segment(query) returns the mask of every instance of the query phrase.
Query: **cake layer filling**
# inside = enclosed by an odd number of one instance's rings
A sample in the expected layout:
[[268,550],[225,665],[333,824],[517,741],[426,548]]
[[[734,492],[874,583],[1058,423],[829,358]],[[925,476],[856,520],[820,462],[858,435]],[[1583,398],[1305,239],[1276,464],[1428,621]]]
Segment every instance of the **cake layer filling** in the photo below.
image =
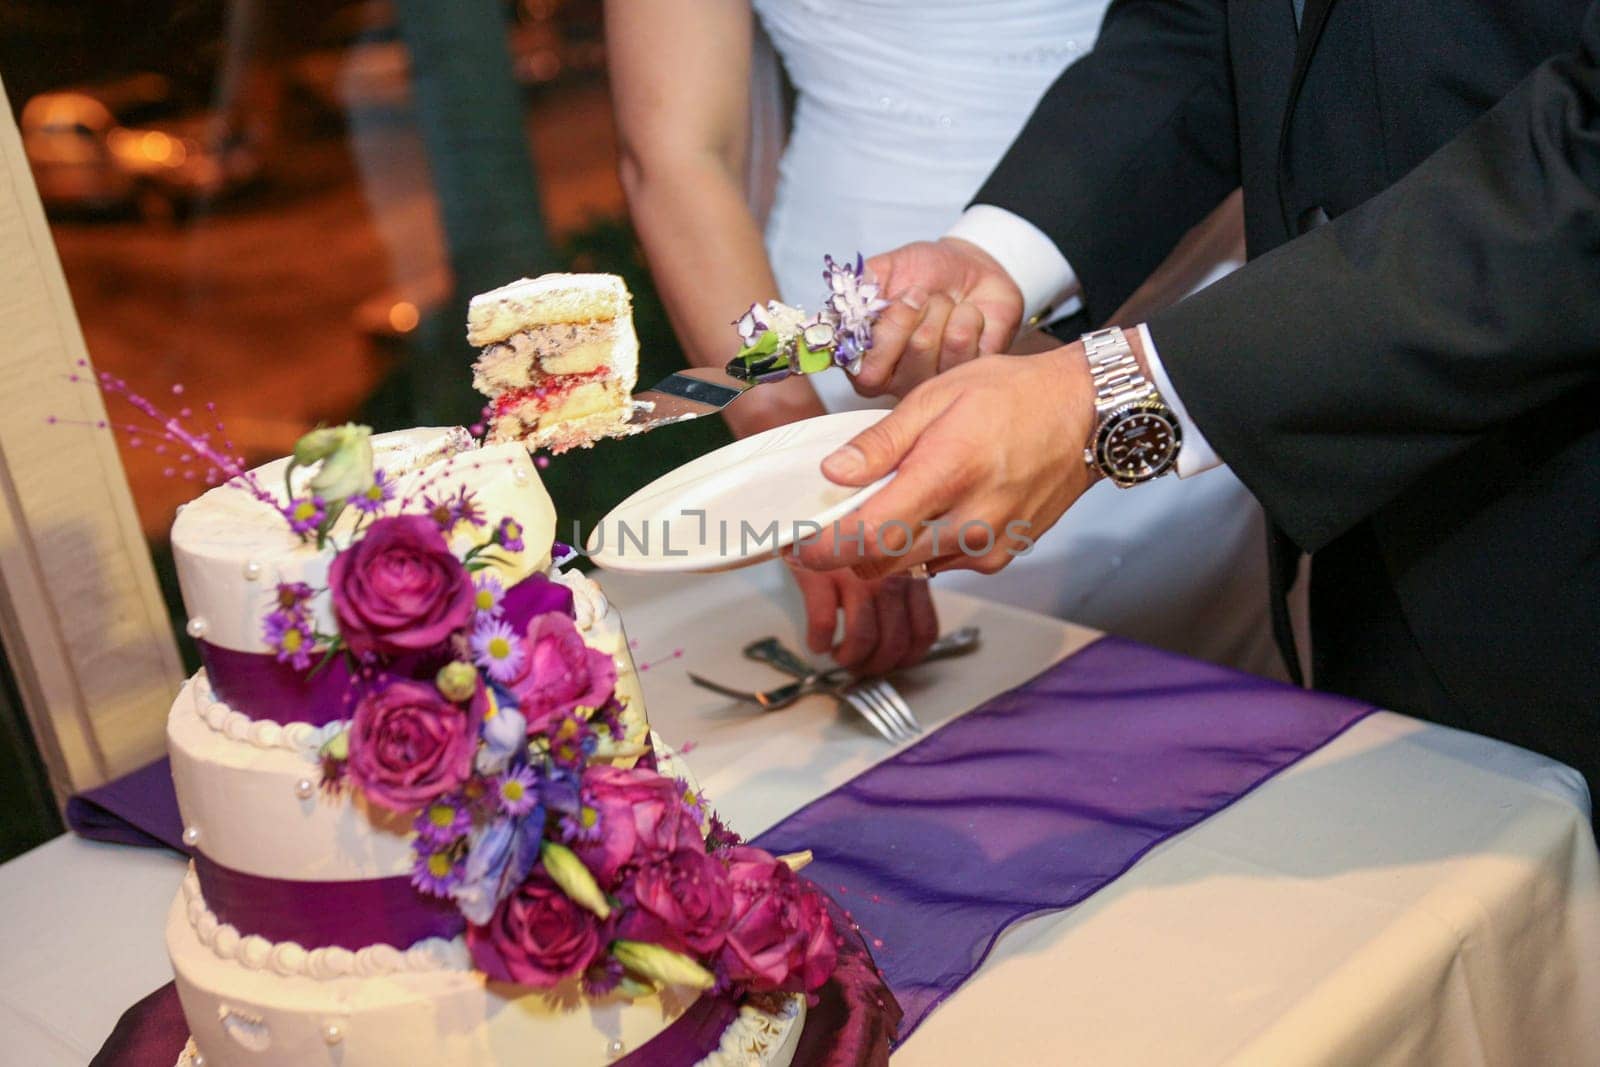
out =
[[540,377],[580,375],[606,371],[622,333],[615,319],[586,323],[555,324],[531,327],[484,349],[477,366],[475,386],[487,392],[525,388],[536,385]]

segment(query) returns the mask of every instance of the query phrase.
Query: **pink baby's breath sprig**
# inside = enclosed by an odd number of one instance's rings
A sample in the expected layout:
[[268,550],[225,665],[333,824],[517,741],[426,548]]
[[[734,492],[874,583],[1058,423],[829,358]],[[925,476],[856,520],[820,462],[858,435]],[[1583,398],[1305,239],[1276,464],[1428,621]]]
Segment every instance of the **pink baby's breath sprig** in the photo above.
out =
[[[190,425],[195,413],[191,407],[182,405],[176,413],[170,413],[130,387],[126,380],[105,371],[90,374],[87,360],[78,360],[79,371],[68,375],[69,382],[95,382],[104,396],[121,398],[151,424],[105,420],[71,420],[52,415],[45,420],[50,425],[89,425],[98,428],[112,428],[125,434],[130,447],[144,447],[146,435],[153,435],[158,439],[151,450],[158,455],[168,455],[170,450],[176,450],[173,463],[164,469],[165,476],[204,481],[205,485],[234,484],[275,509],[281,509],[284,503],[259,483],[229,439],[214,402],[202,405],[213,429],[202,431]],[[181,383],[171,386],[172,396],[183,397],[186,389]]]

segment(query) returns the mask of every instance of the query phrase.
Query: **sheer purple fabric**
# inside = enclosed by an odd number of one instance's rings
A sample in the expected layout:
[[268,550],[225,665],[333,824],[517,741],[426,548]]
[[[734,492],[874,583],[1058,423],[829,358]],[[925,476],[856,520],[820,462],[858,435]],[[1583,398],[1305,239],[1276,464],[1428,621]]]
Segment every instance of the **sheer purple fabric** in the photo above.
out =
[[1150,848],[1209,817],[1328,741],[1374,709],[1337,697],[1312,693],[1106,637],[1014,690],[1002,694],[788,817],[753,842],[775,853],[811,849],[816,859],[805,873],[852,911],[905,1014],[900,1041],[977,970],[1004,929],[1027,916],[1074,905],[1119,876]]

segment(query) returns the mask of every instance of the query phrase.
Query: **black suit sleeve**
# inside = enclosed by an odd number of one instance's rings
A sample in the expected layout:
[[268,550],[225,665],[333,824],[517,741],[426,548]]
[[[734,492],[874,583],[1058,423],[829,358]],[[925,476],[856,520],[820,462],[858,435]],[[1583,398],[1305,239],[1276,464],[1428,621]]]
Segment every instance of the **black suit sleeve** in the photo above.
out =
[[[1021,133],[973,200],[999,207],[1039,223],[1078,273],[1089,321],[1104,322],[1151,273],[1176,243],[1239,185],[1236,131],[1224,0],[1115,0],[1108,10],[1093,51],[1065,71],[1044,96]],[[1095,220],[1093,227],[1072,224],[1083,219]]]
[[[1546,61],[1484,116],[1389,189],[1330,223],[1280,248],[1150,320],[1159,354],[1195,423],[1281,526],[1306,550],[1315,550],[1364,519],[1491,436],[1572,432],[1571,416],[1541,424],[1539,415],[1600,393],[1600,4],[1589,8],[1577,52]],[[1578,432],[1592,432],[1600,416],[1590,409]]]

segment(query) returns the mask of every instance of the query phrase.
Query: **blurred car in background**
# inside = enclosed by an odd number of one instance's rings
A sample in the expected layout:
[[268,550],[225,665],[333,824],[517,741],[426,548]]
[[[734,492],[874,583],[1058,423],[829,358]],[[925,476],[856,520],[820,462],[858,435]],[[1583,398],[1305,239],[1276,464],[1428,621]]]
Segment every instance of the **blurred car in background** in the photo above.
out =
[[222,199],[254,183],[262,173],[262,156],[239,132],[229,130],[210,110],[183,108],[167,78],[148,72],[93,85],[64,88],[35,95],[23,108],[19,128],[41,198],[51,212],[105,212],[133,208],[146,218],[163,218],[185,213],[199,203]]

